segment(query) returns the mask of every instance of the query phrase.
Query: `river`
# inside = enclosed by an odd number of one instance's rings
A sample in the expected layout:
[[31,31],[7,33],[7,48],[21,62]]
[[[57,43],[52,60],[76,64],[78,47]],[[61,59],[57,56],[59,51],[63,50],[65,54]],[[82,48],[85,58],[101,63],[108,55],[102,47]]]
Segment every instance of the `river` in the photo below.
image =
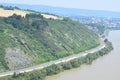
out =
[[84,65],[79,68],[74,69],[62,72],[59,74],[52,76],[47,77],[46,80],[120,80],[120,30],[115,30],[117,31],[110,31],[108,35],[108,40],[112,42],[114,49],[111,53],[105,56],[100,58],[95,61],[90,65]]

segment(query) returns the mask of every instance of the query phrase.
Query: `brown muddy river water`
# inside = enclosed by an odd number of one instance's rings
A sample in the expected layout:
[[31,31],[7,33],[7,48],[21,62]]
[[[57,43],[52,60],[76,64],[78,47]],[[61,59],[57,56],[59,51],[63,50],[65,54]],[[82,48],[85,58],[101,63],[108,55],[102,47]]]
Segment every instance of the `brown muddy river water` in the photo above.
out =
[[93,65],[84,65],[79,68],[66,71],[63,72],[59,74],[52,76],[46,78],[46,80],[120,80],[120,30],[115,30],[117,31],[110,31],[108,37],[109,41],[111,41],[113,45],[114,49],[111,53],[103,57],[98,59],[91,64]]

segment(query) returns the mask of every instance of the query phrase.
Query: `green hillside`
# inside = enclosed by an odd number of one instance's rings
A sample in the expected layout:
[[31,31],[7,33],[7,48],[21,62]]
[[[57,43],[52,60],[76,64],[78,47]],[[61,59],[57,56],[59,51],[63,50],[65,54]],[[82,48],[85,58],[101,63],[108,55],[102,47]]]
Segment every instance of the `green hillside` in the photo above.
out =
[[49,61],[54,60],[68,56],[74,54],[76,54],[82,51],[93,48],[99,45],[99,39],[97,35],[90,30],[85,27],[85,26],[78,23],[67,18],[65,18],[62,20],[47,19],[42,16],[43,15],[37,14],[28,14],[24,17],[14,14],[14,15],[7,17],[0,17],[0,61],[0,69],[2,73],[2,69],[17,69],[34,65]]

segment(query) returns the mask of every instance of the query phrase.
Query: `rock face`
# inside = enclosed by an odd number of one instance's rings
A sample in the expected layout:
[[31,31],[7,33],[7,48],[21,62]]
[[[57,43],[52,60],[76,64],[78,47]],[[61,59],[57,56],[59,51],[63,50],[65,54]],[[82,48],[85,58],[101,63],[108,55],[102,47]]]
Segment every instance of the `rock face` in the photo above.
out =
[[26,55],[25,54],[21,49],[17,48],[12,48],[14,49],[11,48],[7,48],[6,51],[6,57],[5,55],[6,61],[8,64],[9,69],[14,70],[20,68],[22,68],[26,66],[31,64],[31,62],[30,58]]

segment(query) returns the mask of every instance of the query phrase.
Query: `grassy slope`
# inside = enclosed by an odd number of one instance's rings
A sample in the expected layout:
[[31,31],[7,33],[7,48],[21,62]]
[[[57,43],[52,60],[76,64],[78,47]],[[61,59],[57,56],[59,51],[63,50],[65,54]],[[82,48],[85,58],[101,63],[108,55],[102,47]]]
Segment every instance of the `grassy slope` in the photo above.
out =
[[[1,68],[6,66],[5,60],[5,56],[6,52],[5,53],[6,48],[17,48],[15,47],[22,49],[25,53],[28,56],[32,59],[34,64],[37,64],[52,60],[53,60],[64,57],[70,55],[75,54],[80,52],[97,46],[98,44],[99,46],[99,41],[97,35],[92,32],[82,25],[76,22],[69,19],[60,20],[56,20],[41,18],[37,17],[39,18],[32,18],[26,19],[28,18],[23,18],[20,20],[15,20],[19,22],[17,25],[19,24],[23,24],[18,27],[17,27],[10,22],[6,22],[4,18],[0,18],[0,50],[1,50],[0,54],[2,55],[0,59],[0,63],[1,62],[5,64],[0,64]],[[43,22],[38,22],[40,23],[39,25],[40,29],[36,29],[35,27],[37,26],[30,25],[35,21],[40,21],[38,20],[46,22],[43,25]],[[23,40],[26,43],[22,43]],[[24,25],[23,23],[25,23],[25,27]],[[26,29],[26,25],[27,23],[27,27]],[[20,28],[21,26],[22,28],[22,29]],[[7,17],[6,19],[8,19]]]
[[[60,41],[62,43],[60,44],[60,43],[56,45],[61,45],[60,46],[62,45],[68,52],[68,54],[72,53],[70,54],[78,53],[87,49],[89,49],[94,47],[99,44],[98,43],[97,37],[98,38],[92,31],[91,31],[86,28],[85,27],[85,26],[71,20],[65,21],[53,20],[55,21],[51,20],[48,20],[48,22],[50,26],[54,31],[55,29],[55,34],[54,34],[49,37],[52,39],[58,40],[53,42],[59,43],[58,42]],[[60,35],[60,38],[56,37],[53,36],[58,36],[56,35]],[[63,43],[64,41],[64,44],[61,44]],[[59,40],[61,39],[61,41]]]

